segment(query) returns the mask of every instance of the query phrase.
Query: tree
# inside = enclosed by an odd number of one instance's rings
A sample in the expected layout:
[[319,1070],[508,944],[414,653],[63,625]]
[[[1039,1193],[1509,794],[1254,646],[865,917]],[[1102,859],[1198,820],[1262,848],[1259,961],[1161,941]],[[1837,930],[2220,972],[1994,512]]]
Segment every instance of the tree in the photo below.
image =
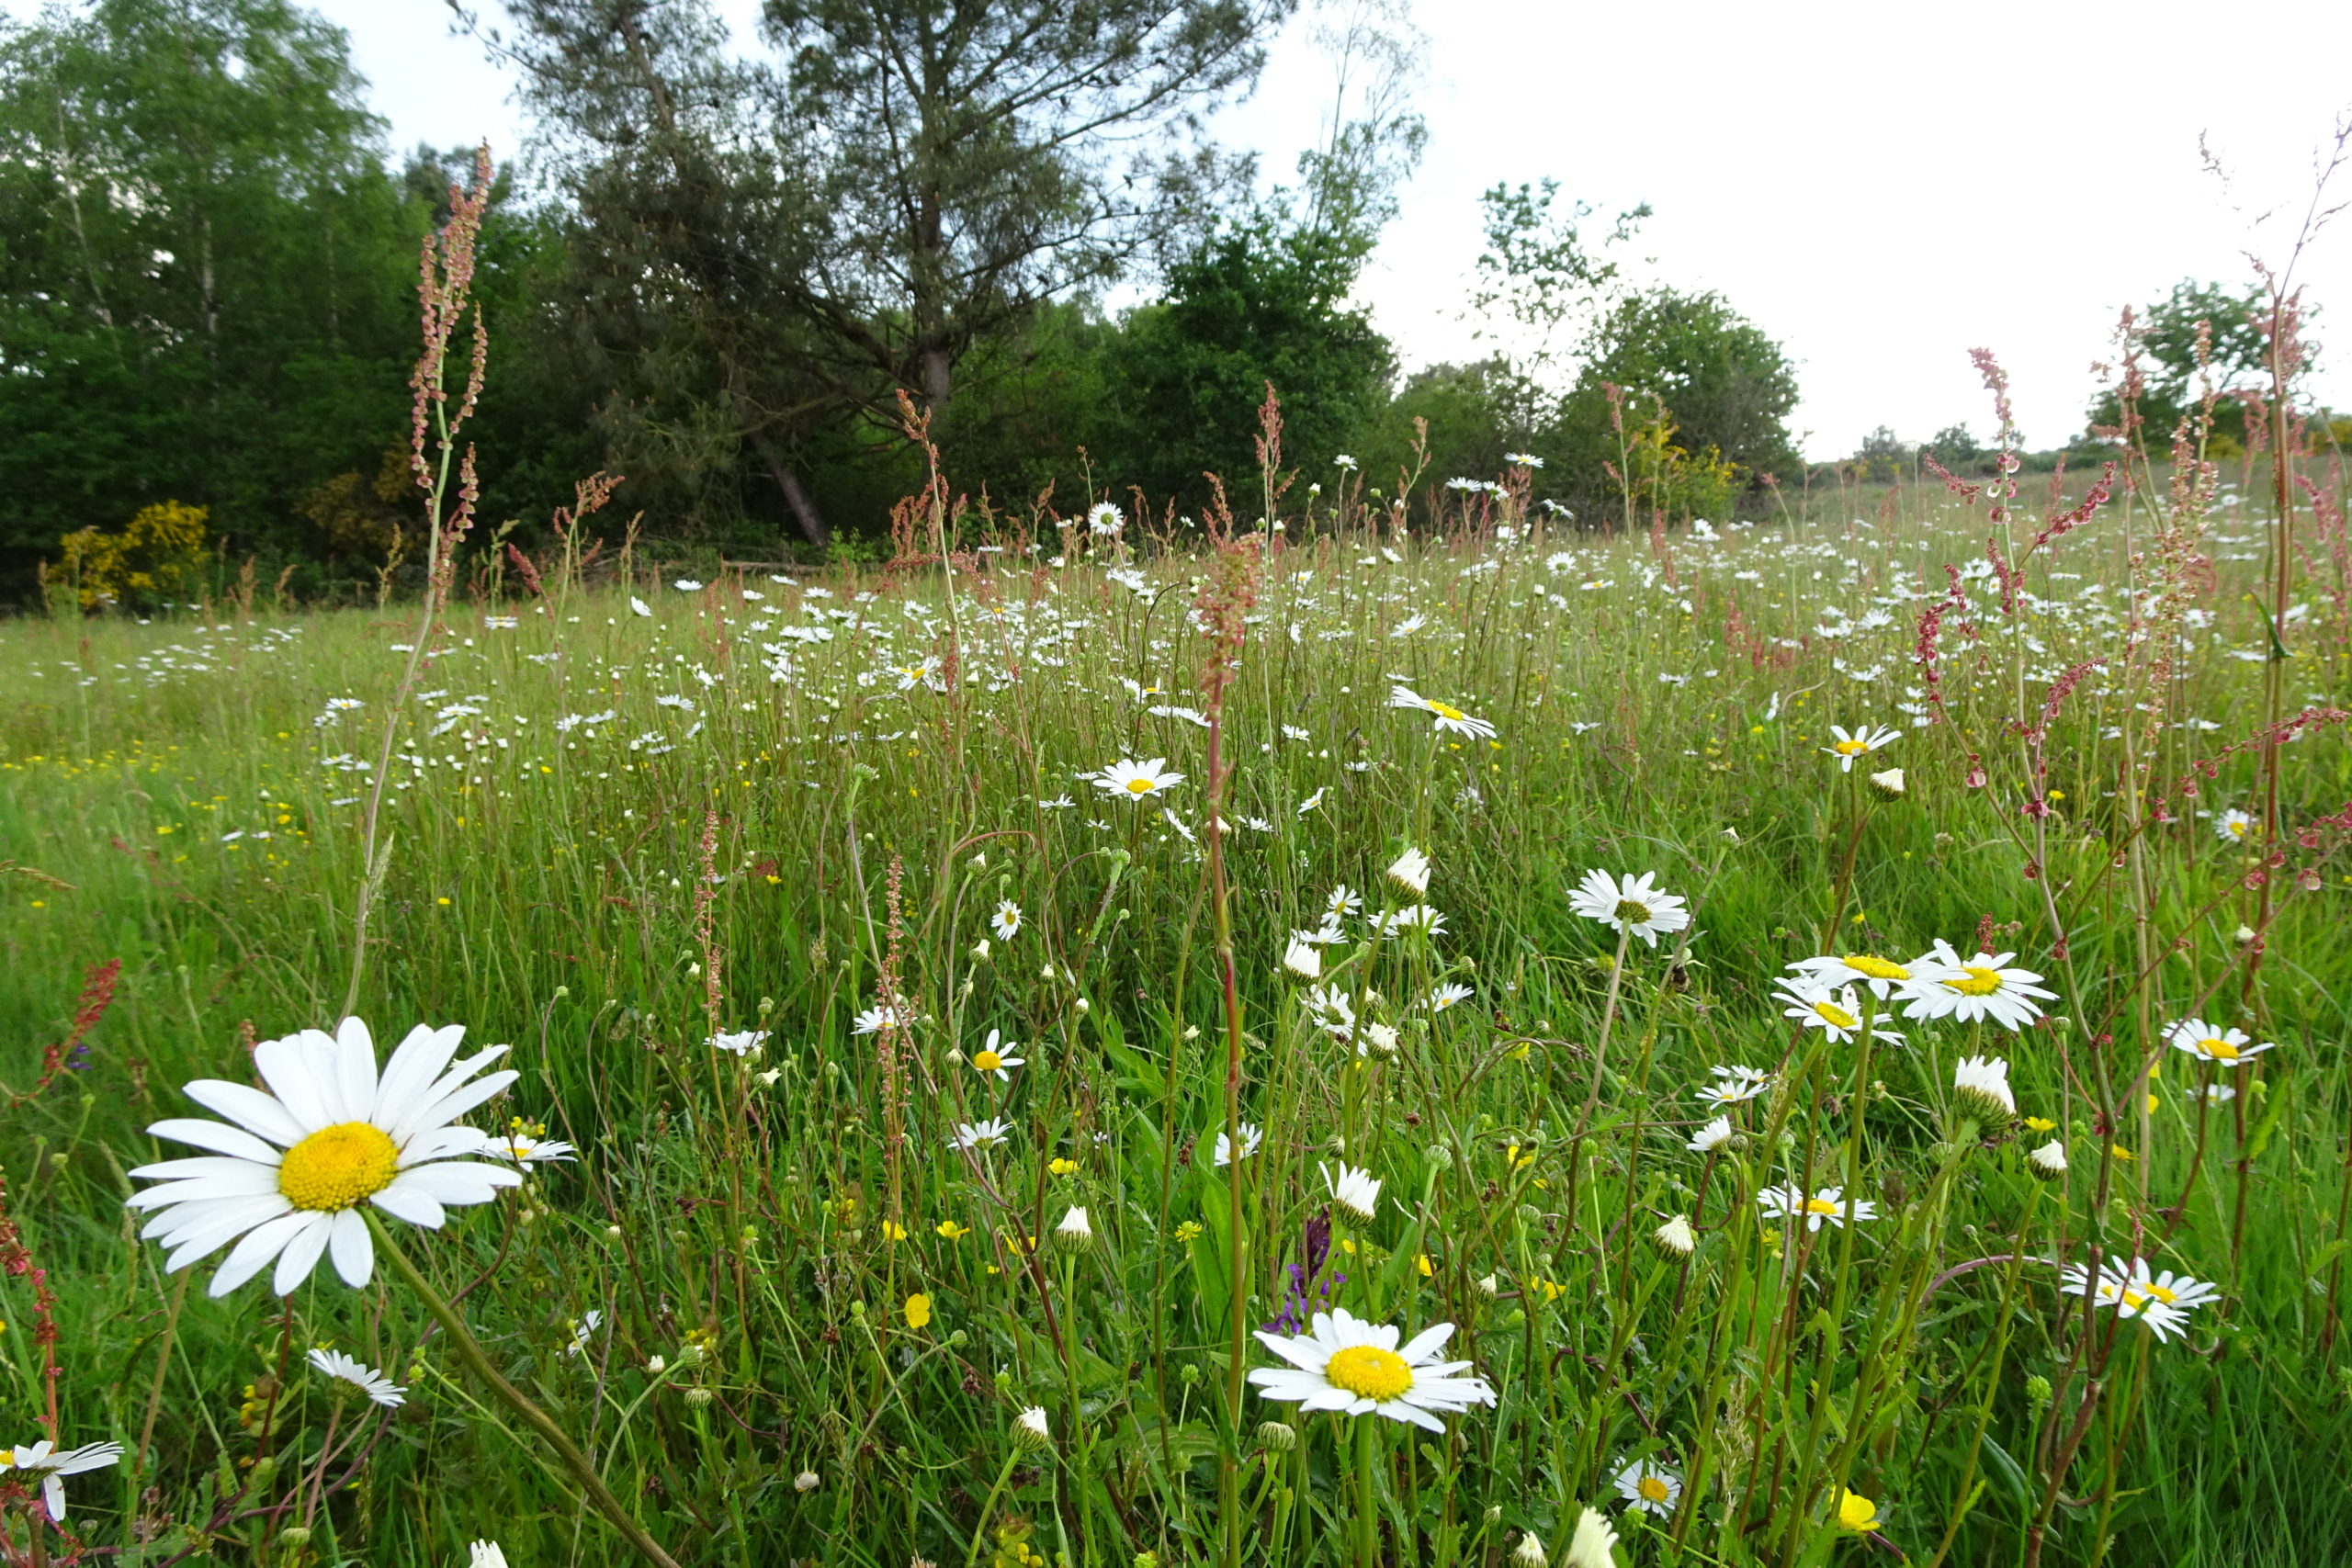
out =
[[[2269,368],[2263,326],[2268,316],[2268,297],[2258,284],[2239,291],[2187,278],[2176,286],[2166,299],[2148,306],[2136,325],[2136,338],[2143,355],[2143,387],[2137,400],[2141,440],[2158,450],[2168,447],[2174,430],[2198,412],[2207,379],[2218,396],[2213,430],[2242,446],[2245,433],[2245,410],[2233,394],[2248,390],[2268,395]],[[2119,428],[2123,419],[2120,396],[2110,388],[2094,400],[2087,416],[2092,433]],[[2204,363],[2199,362],[2200,334],[2204,341]]]
[[9,215],[0,258],[0,492],[9,495],[0,566],[15,583],[68,532],[119,529],[143,508],[169,501],[209,509],[209,525],[242,548],[298,551],[311,541],[297,500],[337,470],[375,467],[383,446],[403,437],[417,215],[380,165],[379,124],[364,111],[340,33],[280,0],[104,0],[85,13],[57,11],[0,37],[0,208]]

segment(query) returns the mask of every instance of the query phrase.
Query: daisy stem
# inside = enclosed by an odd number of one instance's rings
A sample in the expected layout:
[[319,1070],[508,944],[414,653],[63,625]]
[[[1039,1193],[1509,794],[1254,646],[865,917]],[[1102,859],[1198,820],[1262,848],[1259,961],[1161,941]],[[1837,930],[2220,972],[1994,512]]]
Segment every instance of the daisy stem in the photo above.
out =
[[462,1361],[503,1403],[554,1450],[592,1503],[642,1557],[664,1568],[679,1566],[614,1495],[579,1448],[556,1422],[494,1368],[459,1314],[398,1246],[373,1208],[363,1206],[360,1211],[380,1252],[445,1331]]
[[1350,1417],[1356,1426],[1358,1515],[1357,1523],[1357,1568],[1378,1568],[1378,1532],[1374,1474],[1378,1446],[1377,1416],[1369,1413]]
[[996,1480],[983,1505],[967,1555],[966,1568],[974,1568],[985,1540],[989,1521],[1018,1461],[1021,1451],[1018,1445],[1010,1447]]
[[1601,1092],[1606,1050],[1620,994],[1632,933],[1630,925],[1620,921],[1620,940],[1611,971],[1598,1041],[1594,1049],[1593,1070],[1586,1100],[1581,1108],[1568,1153],[1569,1187],[1563,1211],[1572,1216],[1576,1212],[1577,1189],[1579,1184],[1582,1145]]

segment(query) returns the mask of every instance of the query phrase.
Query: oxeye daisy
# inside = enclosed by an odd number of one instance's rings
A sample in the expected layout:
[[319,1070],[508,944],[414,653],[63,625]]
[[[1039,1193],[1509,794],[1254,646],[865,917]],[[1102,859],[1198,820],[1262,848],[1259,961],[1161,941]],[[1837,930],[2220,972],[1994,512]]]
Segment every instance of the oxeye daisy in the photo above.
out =
[[67,1516],[62,1477],[115,1465],[124,1450],[119,1443],[105,1441],[59,1452],[51,1441],[45,1439],[28,1446],[17,1445],[1,1451],[8,1461],[0,1470],[40,1490],[46,1512],[52,1522],[62,1524]]
[[982,1074],[993,1073],[1001,1083],[1010,1083],[1012,1069],[1025,1066],[1025,1058],[1010,1054],[1019,1049],[1018,1043],[1003,1042],[1001,1030],[991,1029],[985,1044],[970,1057],[970,1066]]
[[2218,1296],[2217,1287],[2172,1271],[2154,1272],[2145,1258],[2133,1258],[2129,1263],[2110,1256],[2103,1260],[2095,1283],[2086,1265],[2069,1264],[2062,1268],[2060,1290],[2066,1294],[2092,1296],[2097,1304],[2114,1308],[2120,1316],[2140,1318],[2161,1340],[2177,1336],[2184,1331],[2189,1313]]
[[2256,1043],[2241,1030],[2209,1024],[2199,1018],[2188,1018],[2167,1028],[2165,1040],[2175,1048],[2202,1060],[2224,1066],[2236,1066],[2253,1056],[2274,1048],[2273,1042]]
[[1165,758],[1155,758],[1148,762],[1140,763],[1124,759],[1087,776],[1098,788],[1110,795],[1124,795],[1138,799],[1163,794],[1184,780],[1185,774],[1167,770]]
[[1828,1187],[1808,1196],[1802,1188],[1792,1185],[1769,1187],[1758,1192],[1756,1201],[1766,1219],[1802,1218],[1808,1232],[1817,1232],[1825,1223],[1842,1226],[1849,1220],[1858,1222],[1876,1219],[1875,1204],[1870,1201],[1843,1199],[1840,1187]]
[[1709,1152],[1727,1142],[1734,1136],[1734,1131],[1728,1116],[1719,1116],[1702,1125],[1685,1145],[1692,1152],[1704,1153]]
[[1368,1223],[1375,1218],[1383,1182],[1370,1175],[1369,1170],[1353,1168],[1341,1162],[1336,1179],[1329,1169],[1319,1166],[1333,1201],[1359,1220]]
[[1090,532],[1096,536],[1115,537],[1123,532],[1125,522],[1123,511],[1114,503],[1105,501],[1095,503],[1087,513]]
[[1672,1515],[1681,1493],[1681,1480],[1674,1472],[1645,1460],[1632,1461],[1616,1474],[1615,1484],[1620,1495],[1634,1509],[1663,1517]]
[[1385,871],[1388,877],[1418,897],[1426,895],[1432,864],[1426,853],[1417,848],[1408,847]]
[[706,1043],[712,1048],[740,1056],[748,1057],[758,1054],[769,1035],[766,1031],[744,1031],[714,1034]]
[[495,1157],[509,1160],[526,1168],[543,1164],[575,1161],[576,1147],[568,1142],[547,1139],[545,1123],[531,1122],[515,1116],[505,1132],[492,1135],[486,1141],[483,1152]]
[[1842,727],[1832,725],[1831,729],[1835,743],[1822,749],[1824,752],[1839,759],[1841,771],[1850,773],[1856,759],[1879,750],[1901,738],[1901,732],[1892,728],[1863,726],[1850,732]]
[[1432,1012],[1445,1011],[1476,994],[1471,987],[1458,983],[1446,983],[1436,987],[1430,995],[1428,1005]]
[[[1784,1017],[1799,1021],[1805,1029],[1820,1029],[1833,1043],[1846,1043],[1860,1036],[1863,1024],[1861,1010],[1855,989],[1851,987],[1834,992],[1826,987],[1784,981],[1777,998],[1785,1003]],[[1874,1021],[1870,1027],[1874,1041],[1900,1043],[1904,1036]]]
[[1290,1366],[1251,1369],[1248,1379],[1266,1399],[1300,1404],[1302,1411],[1333,1411],[1353,1416],[1373,1414],[1442,1432],[1442,1416],[1496,1402],[1493,1389],[1483,1378],[1455,1376],[1473,1363],[1435,1359],[1454,1331],[1452,1323],[1436,1325],[1400,1346],[1397,1327],[1373,1324],[1340,1309],[1314,1314],[1309,1333],[1291,1337],[1258,1330],[1257,1338]]
[[2015,954],[1981,953],[1964,961],[1949,943],[1939,939],[1931,952],[1908,966],[1916,973],[1905,998],[1905,1017],[1930,1019],[1952,1018],[1964,1022],[1989,1021],[2016,1032],[2041,1017],[2041,1000],[2055,999],[2056,993],[2038,986],[2041,975],[2009,965]]
[[1442,912],[1426,904],[1415,904],[1387,913],[1374,922],[1375,928],[1383,936],[1392,936],[1406,931],[1419,931],[1432,938],[1444,933],[1445,919]]
[[854,1034],[873,1034],[887,1030],[897,1032],[906,1030],[911,1022],[910,1013],[903,1003],[878,998],[875,1005],[855,1014],[852,1025]]
[[[1263,1129],[1257,1125],[1244,1122],[1240,1124],[1241,1141],[1241,1157],[1246,1159],[1258,1153],[1263,1142]],[[1231,1164],[1233,1157],[1228,1132],[1219,1131],[1214,1144],[1213,1166],[1222,1168]]]
[[974,1123],[959,1123],[951,1142],[951,1146],[966,1151],[1001,1145],[1008,1141],[1012,1129],[1011,1122],[1000,1119],[992,1119]]
[[414,1028],[379,1072],[372,1039],[361,1020],[345,1019],[334,1035],[312,1029],[255,1046],[253,1061],[269,1091],[214,1079],[187,1085],[187,1096],[236,1123],[173,1118],[152,1125],[150,1134],[214,1151],[207,1156],[163,1161],[135,1168],[130,1175],[159,1182],[129,1199],[130,1208],[161,1210],[141,1233],[170,1248],[166,1271],[184,1268],[236,1240],[209,1288],[216,1298],[234,1290],[275,1260],[274,1292],[289,1294],[327,1255],[347,1285],[363,1286],[371,1279],[375,1247],[359,1204],[427,1228],[439,1228],[449,1206],[481,1203],[523,1180],[520,1171],[457,1157],[488,1153],[484,1134],[457,1120],[516,1081],[513,1069],[480,1075],[509,1049],[495,1045],[452,1065],[463,1027]]
[[1600,869],[1589,871],[1577,889],[1569,896],[1571,911],[1640,939],[1654,949],[1658,936],[1685,930],[1691,922],[1684,898],[1657,889],[1655,874],[1620,879]]
[[1331,924],[1362,913],[1363,897],[1345,884],[1339,884],[1327,897],[1324,908],[1326,924]]
[[1958,1095],[1977,1117],[2004,1123],[2016,1115],[2015,1099],[2007,1079],[2008,1063],[2001,1058],[1972,1055],[1962,1057],[1955,1066],[1953,1086]]
[[1787,967],[1813,983],[1837,988],[1862,984],[1883,1001],[1915,979],[1910,967],[1867,953],[1817,956],[1795,961]]
[[405,1388],[394,1383],[381,1372],[341,1352],[321,1348],[312,1348],[307,1358],[312,1367],[327,1376],[355,1388],[378,1405],[389,1408],[399,1407],[405,1403]]
[[2215,833],[2223,842],[2233,843],[2245,842],[2254,836],[2258,826],[2257,818],[2239,808],[2223,811],[2215,820]]
[[1008,941],[1017,935],[1023,926],[1023,911],[1016,902],[1006,899],[1000,901],[990,919],[990,926],[1000,939]]
[[1492,739],[1498,732],[1490,722],[1471,716],[1447,704],[1425,697],[1405,685],[1392,685],[1390,703],[1391,707],[1417,709],[1433,715],[1436,730],[1476,739]]
[[1322,957],[1313,934],[1294,932],[1290,938],[1283,955],[1282,967],[1304,978],[1312,980],[1320,976]]
[[1702,1103],[1716,1108],[1735,1106],[1760,1097],[1772,1084],[1771,1075],[1760,1070],[1742,1066],[1717,1066],[1710,1069],[1712,1081],[1694,1091]]

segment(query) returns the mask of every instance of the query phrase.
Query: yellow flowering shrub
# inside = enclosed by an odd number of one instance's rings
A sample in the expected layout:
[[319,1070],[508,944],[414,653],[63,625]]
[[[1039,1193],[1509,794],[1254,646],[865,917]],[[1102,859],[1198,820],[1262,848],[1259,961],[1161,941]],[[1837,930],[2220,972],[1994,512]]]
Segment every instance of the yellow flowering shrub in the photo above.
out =
[[209,551],[209,509],[166,501],[141,509],[119,535],[86,527],[62,537],[62,564],[85,611],[111,604],[145,603],[180,593]]

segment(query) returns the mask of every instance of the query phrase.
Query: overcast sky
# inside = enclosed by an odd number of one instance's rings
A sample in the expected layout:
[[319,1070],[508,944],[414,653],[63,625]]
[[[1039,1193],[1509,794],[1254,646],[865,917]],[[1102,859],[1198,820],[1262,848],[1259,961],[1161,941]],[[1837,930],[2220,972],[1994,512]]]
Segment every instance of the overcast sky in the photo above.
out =
[[[1718,290],[1788,348],[1804,396],[1794,421],[1814,457],[1843,456],[1882,423],[1915,440],[1957,422],[1988,436],[1991,407],[1967,358],[1973,345],[1992,346],[2009,370],[2028,441],[2052,446],[2078,429],[2119,309],[2160,297],[2179,278],[2244,279],[2246,248],[2280,251],[2310,199],[2312,153],[2352,105],[2352,6],[2340,0],[2269,0],[2247,10],[2157,0],[2123,9],[2074,0],[1984,0],[1961,7],[1800,0],[1793,4],[1562,5],[1554,0],[1416,0],[1413,18],[1430,39],[1419,101],[1430,130],[1427,156],[1358,292],[1410,366],[1477,353],[1463,305],[1479,242],[1476,194],[1495,183],[1558,178],[1564,192],[1611,211],[1646,200],[1657,209],[1639,247],[1658,280]],[[312,0],[351,34],[355,57],[398,147],[491,138],[503,155],[526,130],[502,77],[431,0]],[[1223,138],[1261,151],[1270,173],[1286,173],[1326,104],[1330,70],[1294,26],[1253,98],[1222,117]],[[2336,317],[2352,324],[2352,212],[2302,263],[2324,344]],[[2318,395],[2352,409],[2352,336],[2324,358]],[[2234,172],[2230,192],[2200,166],[2200,132]],[[748,40],[758,0],[719,0],[721,11]]]

